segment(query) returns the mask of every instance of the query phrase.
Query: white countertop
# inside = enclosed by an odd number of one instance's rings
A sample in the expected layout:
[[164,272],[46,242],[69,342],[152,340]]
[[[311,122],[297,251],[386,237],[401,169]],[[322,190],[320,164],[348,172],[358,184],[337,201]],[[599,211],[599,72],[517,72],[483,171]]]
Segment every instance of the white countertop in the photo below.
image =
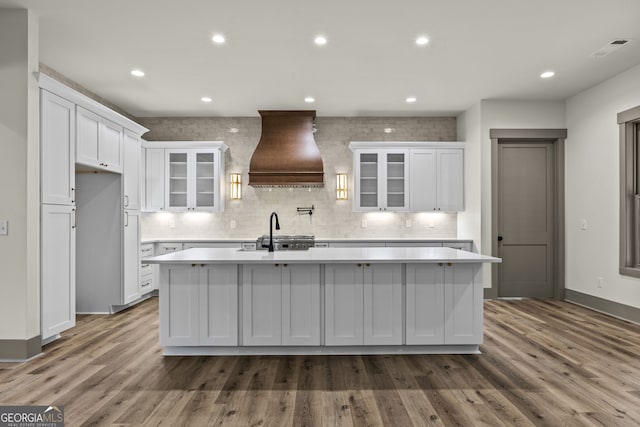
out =
[[[368,242],[366,243],[405,242],[410,243],[414,242],[418,243],[423,242],[472,242],[472,239],[446,238],[421,238],[405,237],[371,238],[327,238],[315,237],[315,242]],[[239,238],[216,238],[172,237],[168,238],[156,237],[145,237],[141,239],[141,243],[156,243],[160,242],[175,243],[209,243],[213,242],[218,243],[232,243],[255,242],[257,237]]]
[[315,263],[319,264],[348,263],[435,263],[439,262],[454,263],[499,263],[502,259],[461,250],[444,247],[390,247],[388,248],[312,248],[307,251],[278,251],[269,253],[265,250],[255,250],[245,251],[233,248],[194,248],[144,259],[144,263],[163,264],[247,264],[276,263]]

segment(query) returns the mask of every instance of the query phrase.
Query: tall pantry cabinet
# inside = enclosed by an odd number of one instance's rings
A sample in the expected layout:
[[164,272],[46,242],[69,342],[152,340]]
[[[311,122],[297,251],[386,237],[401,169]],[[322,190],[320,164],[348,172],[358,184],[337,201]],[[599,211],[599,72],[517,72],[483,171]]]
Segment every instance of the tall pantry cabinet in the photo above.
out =
[[[61,332],[74,326],[76,313],[86,311],[111,311],[112,305],[124,305],[140,297],[138,283],[140,232],[139,227],[140,191],[140,137],[147,129],[43,74],[39,74],[41,101],[40,129],[41,149],[41,337],[45,343],[57,338]],[[100,309],[81,307],[87,301],[101,305]],[[105,289],[94,289],[98,281]],[[103,278],[108,275],[111,280],[103,284]],[[107,260],[116,260],[111,265]]]

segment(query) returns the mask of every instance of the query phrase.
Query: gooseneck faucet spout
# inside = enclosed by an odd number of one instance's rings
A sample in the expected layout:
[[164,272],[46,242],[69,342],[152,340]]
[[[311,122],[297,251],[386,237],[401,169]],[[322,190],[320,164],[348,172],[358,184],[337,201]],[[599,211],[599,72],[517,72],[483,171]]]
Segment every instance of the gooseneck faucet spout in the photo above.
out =
[[268,252],[274,252],[273,237],[273,219],[275,215],[276,224],[275,225],[276,230],[280,230],[280,227],[277,213],[275,211],[271,213],[270,220],[270,237],[269,241]]

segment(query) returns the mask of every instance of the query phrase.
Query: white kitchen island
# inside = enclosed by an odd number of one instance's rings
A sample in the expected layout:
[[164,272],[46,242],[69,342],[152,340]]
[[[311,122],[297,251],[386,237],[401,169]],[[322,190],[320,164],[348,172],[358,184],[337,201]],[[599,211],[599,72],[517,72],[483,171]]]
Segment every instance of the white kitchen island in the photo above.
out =
[[312,248],[307,251],[279,251],[270,253],[262,250],[214,249],[195,248],[146,259],[145,263],[160,263],[160,341],[166,355],[303,354],[359,354],[478,353],[483,336],[483,301],[482,264],[500,262],[497,258],[449,248],[394,247],[390,248]]

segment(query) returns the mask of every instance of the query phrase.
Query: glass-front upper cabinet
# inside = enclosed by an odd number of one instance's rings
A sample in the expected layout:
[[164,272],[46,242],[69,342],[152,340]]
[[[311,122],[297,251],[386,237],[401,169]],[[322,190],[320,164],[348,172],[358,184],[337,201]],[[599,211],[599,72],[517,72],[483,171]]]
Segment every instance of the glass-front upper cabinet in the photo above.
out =
[[222,189],[221,184],[224,167],[221,163],[221,149],[166,149],[165,154],[166,165],[165,176],[165,206],[167,211],[223,211],[223,199],[221,195]]
[[408,169],[407,164],[408,150],[382,150],[362,149],[355,152],[354,176],[355,188],[354,210],[359,211],[408,211]]

